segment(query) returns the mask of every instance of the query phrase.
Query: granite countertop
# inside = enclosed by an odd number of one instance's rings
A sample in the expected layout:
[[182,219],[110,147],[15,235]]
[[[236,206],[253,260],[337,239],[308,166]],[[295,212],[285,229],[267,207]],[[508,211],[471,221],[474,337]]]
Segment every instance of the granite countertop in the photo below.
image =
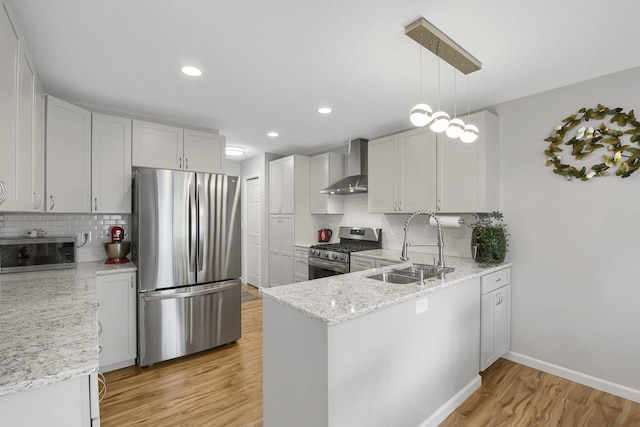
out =
[[[445,279],[431,278],[425,285],[411,284],[394,284],[367,278],[366,276],[408,266],[413,262],[431,262],[433,255],[426,254],[410,253],[411,262],[380,268],[373,269],[269,288],[261,288],[260,292],[265,297],[290,307],[310,317],[318,320],[328,325],[332,325],[358,317],[374,311],[453,286],[467,280],[512,266],[510,263],[488,267],[480,267],[473,259],[446,256],[445,260],[447,267],[454,267],[455,271],[447,274]],[[374,253],[382,259],[399,260],[399,251],[382,250],[359,252],[358,255]]]
[[136,272],[136,266],[132,263],[117,265],[106,265],[101,262],[77,263],[77,268],[0,275],[0,396],[59,382],[96,371],[99,365],[97,312],[96,275]]

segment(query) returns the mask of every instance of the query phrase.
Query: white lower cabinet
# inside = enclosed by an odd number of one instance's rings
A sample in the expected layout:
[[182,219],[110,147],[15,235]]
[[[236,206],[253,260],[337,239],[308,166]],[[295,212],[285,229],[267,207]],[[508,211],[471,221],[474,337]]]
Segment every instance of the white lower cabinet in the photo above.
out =
[[36,427],[79,427],[100,426],[99,409],[96,382],[96,373],[89,375],[85,375],[48,385],[34,388],[2,396],[0,396],[0,425],[5,426]]
[[294,244],[294,215],[270,215],[270,244],[269,265],[270,269],[269,280],[269,286],[276,286],[293,283],[294,281],[294,262],[293,258]]
[[510,295],[511,290],[510,279],[511,268],[506,268],[484,276],[481,280],[481,337],[480,368],[482,372],[510,349],[510,320],[511,316]]
[[300,246],[296,245],[294,248],[294,282],[300,282],[309,280],[308,253],[308,248],[305,246]]
[[97,276],[97,282],[98,316],[100,333],[99,338],[99,363],[101,371],[106,372],[134,364],[137,355],[136,342],[136,273],[119,273]]

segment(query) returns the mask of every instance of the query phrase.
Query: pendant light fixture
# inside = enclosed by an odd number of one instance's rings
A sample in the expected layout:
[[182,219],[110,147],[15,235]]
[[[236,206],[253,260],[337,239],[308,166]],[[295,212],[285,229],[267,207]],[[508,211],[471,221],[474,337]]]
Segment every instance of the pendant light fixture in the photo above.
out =
[[[433,114],[433,120],[430,126],[431,130],[436,133],[440,133],[446,130],[449,125],[450,117],[447,113],[441,110],[441,83],[440,60],[438,60],[438,111]],[[436,48],[436,56],[439,57],[439,53],[440,47],[438,42],[438,46]]]
[[[410,120],[413,125],[417,127],[423,127],[429,124],[432,120],[432,109],[428,104],[424,103],[419,103],[413,107],[410,112]],[[420,99],[423,100],[423,81],[422,58],[422,43],[420,43],[419,51],[420,57]],[[422,32],[420,35],[421,42],[422,40]]]
[[467,124],[464,128],[462,135],[460,135],[460,140],[465,143],[471,143],[477,140],[479,133],[479,129],[474,125],[469,123],[470,99],[469,95],[470,91],[470,79],[467,74],[467,98],[468,102],[467,111]]
[[[477,126],[469,124],[465,126],[464,122],[456,116],[456,102],[454,98],[454,118],[450,119],[449,115],[440,109],[441,104],[440,65],[442,59],[466,75],[481,69],[481,63],[445,34],[422,17],[405,27],[405,34],[438,57],[438,111],[432,114],[430,122],[423,118],[419,123],[426,122],[432,131],[438,133],[447,131],[447,135],[453,138],[459,137],[464,142],[474,142],[478,137],[478,130]],[[413,117],[414,109],[417,115],[421,115],[432,110],[425,104],[417,104],[410,113]],[[454,93],[456,90],[455,70],[454,72]],[[422,77],[422,61],[421,63],[421,79]],[[422,79],[421,81],[421,92],[422,90]],[[411,121],[415,124],[412,117]]]
[[456,71],[454,68],[453,72],[454,84],[454,118],[450,120],[450,121],[446,130],[446,135],[453,139],[459,138],[463,134],[465,126],[464,122],[461,119],[457,118],[457,98],[456,75]]

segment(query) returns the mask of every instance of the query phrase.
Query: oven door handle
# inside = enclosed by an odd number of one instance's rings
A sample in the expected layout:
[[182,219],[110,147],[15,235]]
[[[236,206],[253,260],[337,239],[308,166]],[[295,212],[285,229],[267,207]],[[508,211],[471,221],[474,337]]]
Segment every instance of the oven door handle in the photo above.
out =
[[328,270],[335,271],[341,273],[347,273],[347,264],[337,264],[329,261],[325,261],[317,258],[309,258],[308,260],[309,266],[324,268]]

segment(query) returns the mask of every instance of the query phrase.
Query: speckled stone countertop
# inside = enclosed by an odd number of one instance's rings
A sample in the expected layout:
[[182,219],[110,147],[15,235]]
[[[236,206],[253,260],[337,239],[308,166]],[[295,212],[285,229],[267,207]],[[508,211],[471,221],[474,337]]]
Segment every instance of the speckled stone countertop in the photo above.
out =
[[[368,313],[456,285],[464,281],[512,266],[509,262],[498,266],[481,267],[472,259],[453,257],[445,257],[446,266],[455,268],[454,272],[448,273],[444,279],[434,278],[428,280],[425,285],[411,284],[394,284],[367,278],[366,276],[408,266],[413,262],[431,262],[433,255],[410,253],[411,262],[385,267],[269,288],[261,288],[260,292],[264,296],[299,311],[328,325],[332,325],[362,316]],[[358,256],[374,252],[383,259],[385,255],[391,260],[399,259],[399,251],[377,250],[373,251],[358,252]],[[390,251],[383,254],[379,251]]]
[[136,272],[136,266],[132,263],[117,265],[106,265],[101,262],[77,263],[77,268],[0,275],[0,396],[50,384],[92,373],[98,369],[98,343],[96,275]]

